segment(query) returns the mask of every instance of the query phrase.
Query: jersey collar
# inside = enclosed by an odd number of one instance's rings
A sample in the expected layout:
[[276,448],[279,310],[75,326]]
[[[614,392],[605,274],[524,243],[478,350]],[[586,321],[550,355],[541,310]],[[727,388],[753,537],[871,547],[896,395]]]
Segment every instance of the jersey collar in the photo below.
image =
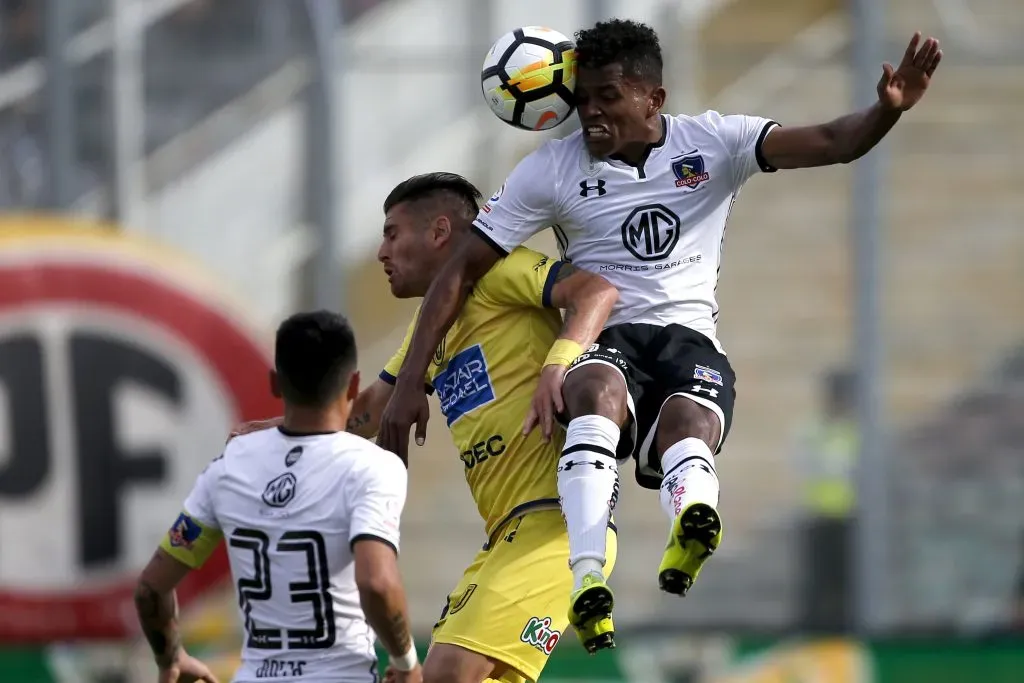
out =
[[290,438],[295,438],[310,437],[330,435],[340,433],[336,431],[306,431],[300,432],[287,429],[282,426],[278,426],[277,429],[283,435]]
[[645,177],[645,165],[652,152],[665,144],[667,138],[669,123],[665,115],[661,114],[662,131],[659,140],[653,143],[648,143],[639,162],[634,164],[617,154],[609,156],[609,160],[615,161],[637,169],[640,178]]

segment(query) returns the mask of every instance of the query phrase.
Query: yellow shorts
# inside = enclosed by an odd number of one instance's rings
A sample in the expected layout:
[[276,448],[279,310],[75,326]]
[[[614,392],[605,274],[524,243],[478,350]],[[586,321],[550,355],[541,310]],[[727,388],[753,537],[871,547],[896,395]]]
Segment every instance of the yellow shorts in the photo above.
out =
[[[536,681],[568,624],[569,597],[573,586],[572,574],[568,567],[568,537],[560,510],[540,510],[512,519],[501,532],[493,546],[478,553],[451,594],[439,620],[433,628],[432,642],[456,645],[504,663],[516,670],[500,678],[508,682]],[[609,575],[614,567],[617,550],[617,539],[614,529],[608,529],[605,574]]]

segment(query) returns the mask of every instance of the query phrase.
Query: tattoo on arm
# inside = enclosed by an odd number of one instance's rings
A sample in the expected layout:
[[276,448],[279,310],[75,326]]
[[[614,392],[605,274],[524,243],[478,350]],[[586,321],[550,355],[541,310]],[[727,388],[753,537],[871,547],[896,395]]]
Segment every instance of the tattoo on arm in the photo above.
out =
[[370,412],[364,412],[362,415],[350,417],[347,423],[347,431],[355,431],[369,423],[372,417]]
[[391,615],[390,623],[392,635],[396,642],[397,648],[396,652],[403,653],[407,652],[412,643],[409,629],[405,616],[402,612],[397,612]]
[[141,581],[136,588],[134,599],[142,630],[154,654],[158,666],[165,669],[171,665],[182,646],[178,625],[178,606],[175,592],[160,593]]

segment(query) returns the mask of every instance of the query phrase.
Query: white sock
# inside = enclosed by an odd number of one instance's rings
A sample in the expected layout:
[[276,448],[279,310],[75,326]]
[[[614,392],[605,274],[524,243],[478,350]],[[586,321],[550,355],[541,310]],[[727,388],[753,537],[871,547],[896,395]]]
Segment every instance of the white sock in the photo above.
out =
[[574,419],[569,423],[564,449],[558,465],[557,484],[563,516],[565,520],[569,539],[569,564],[574,576],[575,588],[579,588],[585,575],[596,572],[603,575],[608,524],[618,497],[618,483],[617,462],[614,456],[621,430],[612,420],[596,415],[589,415]]
[[660,489],[660,502],[668,517],[674,520],[685,507],[694,502],[701,502],[717,508],[719,500],[719,483],[714,463],[714,457],[709,447],[699,438],[686,438],[670,447],[663,455],[661,459],[662,470],[665,474]]

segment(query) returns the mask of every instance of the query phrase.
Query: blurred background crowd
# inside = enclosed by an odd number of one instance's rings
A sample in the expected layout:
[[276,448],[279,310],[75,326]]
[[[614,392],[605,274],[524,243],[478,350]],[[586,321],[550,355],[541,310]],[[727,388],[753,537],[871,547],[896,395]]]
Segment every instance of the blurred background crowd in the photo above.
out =
[[[156,262],[175,251],[191,264],[175,276],[187,284],[196,268],[210,275],[231,314],[264,348],[278,319],[298,308],[324,304],[349,314],[360,337],[363,373],[372,378],[400,341],[414,303],[393,301],[375,259],[383,198],[395,183],[415,173],[441,169],[465,173],[488,195],[517,161],[548,136],[509,129],[486,110],[476,78],[490,42],[514,26],[545,23],[567,34],[601,16],[628,16],[654,24],[663,38],[671,110],[759,114],[790,124],[822,121],[872,101],[872,79],[856,60],[897,61],[914,29],[941,38],[946,55],[930,92],[865,164],[755,178],[732,214],[721,282],[721,338],[739,376],[736,422],[720,461],[727,540],[685,602],[664,601],[653,579],[664,535],[656,499],[626,481],[617,515],[625,558],[614,574],[627,652],[629,633],[785,640],[795,636],[856,633],[861,639],[924,637],[941,649],[980,639],[1010,639],[1014,671],[1024,671],[1024,192],[1018,165],[1024,151],[1024,5],[1012,0],[628,0],[502,3],[490,0],[0,0],[0,225],[21,235],[42,215],[50,224],[95,223],[144,243]],[[416,627],[424,634],[483,534],[442,422],[434,413],[426,446],[414,452],[403,560]],[[203,416],[156,407],[112,439],[156,443],[173,465],[151,525],[132,528],[122,556],[98,573],[68,563],[43,589],[72,593],[138,570],[206,458],[220,452],[217,439],[179,437]],[[22,566],[51,558],[44,548],[15,567],[10,555],[34,532],[12,521],[28,514],[61,528],[72,524],[52,492],[12,495],[6,486],[16,428],[8,416],[0,426],[0,601],[41,588]],[[228,652],[238,643],[231,587],[206,594],[187,606],[196,634]],[[187,383],[220,361],[168,352],[146,328],[127,325],[105,332],[165,355]],[[210,434],[248,417],[213,380],[197,380],[181,401],[225,401]],[[26,305],[0,308],[0,346],[27,330]],[[67,651],[47,642],[23,643],[7,628],[8,652],[46,651],[53,672]],[[981,681],[1022,680],[980,655]],[[0,406],[11,417],[12,396],[0,367]],[[74,459],[75,445],[56,437],[56,459]],[[554,254],[554,239],[542,234],[531,245]],[[120,510],[127,520],[143,502],[131,497]],[[604,678],[639,680],[622,665]],[[45,315],[75,321],[63,308]],[[864,386],[876,405],[865,413]],[[86,626],[72,640],[91,640]]]

